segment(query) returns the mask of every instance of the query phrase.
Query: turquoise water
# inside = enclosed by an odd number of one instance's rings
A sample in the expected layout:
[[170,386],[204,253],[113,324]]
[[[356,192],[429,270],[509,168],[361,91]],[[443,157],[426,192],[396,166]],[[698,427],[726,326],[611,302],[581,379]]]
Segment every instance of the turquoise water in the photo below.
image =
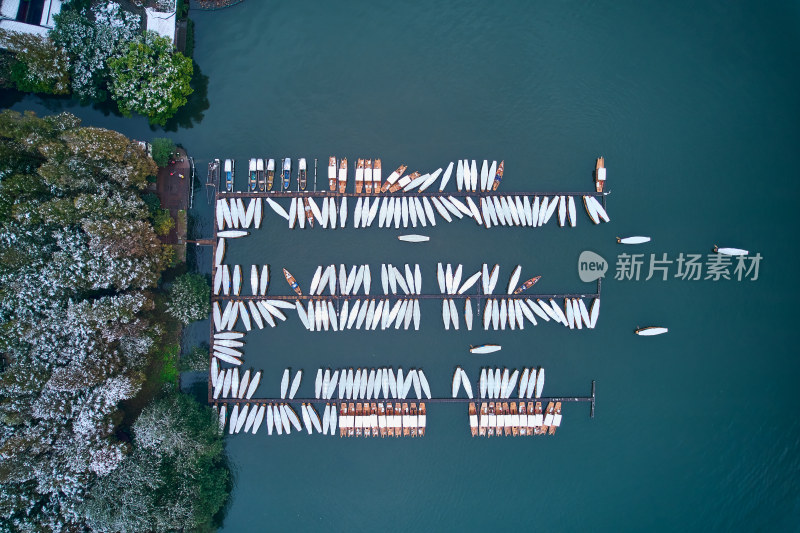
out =
[[[276,3],[252,1],[215,13],[193,11],[197,38],[195,57],[208,84],[169,133],[196,157],[202,180],[207,157],[236,158],[243,188],[248,157],[382,157],[385,175],[402,162],[429,171],[458,158],[506,160],[505,191],[590,190],[595,157],[607,157],[610,224],[595,227],[582,212],[576,229],[481,229],[467,221],[434,227],[429,245],[402,245],[393,230],[290,231],[274,223],[229,250],[227,263],[271,263],[277,291],[286,291],[278,272],[286,266],[306,287],[317,264],[371,263],[374,279],[382,262],[421,264],[424,288],[434,291],[436,261],[459,262],[472,272],[483,262],[501,263],[501,286],[515,264],[523,264],[523,279],[540,273],[540,292],[591,291],[577,276],[577,255],[591,249],[612,263],[596,330],[572,331],[546,324],[520,332],[444,331],[436,303],[424,302],[421,332],[305,333],[297,320],[248,336],[247,363],[266,372],[260,393],[276,396],[283,368],[303,369],[308,377],[299,395],[313,395],[313,376],[318,367],[383,366],[423,367],[437,396],[448,395],[453,366],[461,364],[475,380],[481,365],[546,367],[545,394],[588,394],[591,380],[597,380],[597,412],[592,421],[586,405],[565,405],[563,425],[554,438],[471,439],[464,405],[430,405],[425,439],[359,440],[293,434],[289,437],[233,436],[227,441],[237,483],[223,522],[225,531],[298,530],[482,530],[504,527],[551,530],[793,530],[800,514],[796,377],[800,368],[794,341],[797,260],[794,218],[800,82],[796,65],[800,42],[797,4],[736,3],[643,5],[638,2],[548,4],[513,1],[491,6],[477,2]],[[746,248],[763,256],[758,281],[614,281],[615,235],[652,235],[653,243],[624,251],[651,254],[708,253],[714,244]],[[161,135],[141,120],[117,117],[67,101],[6,96],[6,105],[45,113],[69,109],[90,124],[113,128],[142,140]],[[196,235],[210,235],[210,213],[201,184],[195,194]],[[501,342],[501,353],[480,358],[467,353],[469,343]],[[649,340],[632,335],[635,326],[667,325],[670,334]],[[187,342],[207,336],[207,322],[192,327]],[[197,261],[208,272],[211,257],[204,249]]]

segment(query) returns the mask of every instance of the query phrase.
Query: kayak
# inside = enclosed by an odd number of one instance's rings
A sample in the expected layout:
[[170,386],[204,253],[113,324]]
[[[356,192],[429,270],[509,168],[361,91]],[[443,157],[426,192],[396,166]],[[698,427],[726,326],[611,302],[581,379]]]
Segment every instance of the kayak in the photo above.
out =
[[641,244],[646,243],[651,241],[651,237],[641,236],[634,236],[630,237],[622,238],[617,237],[617,243],[630,245]]
[[430,237],[422,235],[412,234],[407,235],[402,235],[398,236],[398,240],[406,242],[418,243],[421,242],[426,242],[430,240]]

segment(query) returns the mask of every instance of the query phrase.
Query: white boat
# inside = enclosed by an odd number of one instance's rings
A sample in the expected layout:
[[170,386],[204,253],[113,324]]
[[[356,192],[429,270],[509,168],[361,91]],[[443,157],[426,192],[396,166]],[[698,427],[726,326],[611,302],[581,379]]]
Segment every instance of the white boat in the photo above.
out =
[[237,238],[245,236],[249,234],[249,231],[239,230],[226,230],[217,233],[217,237],[228,238]]
[[310,418],[308,413],[307,406],[304,402],[301,406],[301,410],[303,421],[309,435],[311,434],[313,429]]
[[448,299],[444,299],[442,302],[442,317],[445,330],[449,330],[450,326],[450,308]]
[[466,201],[472,216],[478,225],[482,225],[484,221],[481,215],[481,211],[472,199],[471,197],[466,197]]
[[530,375],[530,371],[527,367],[523,369],[519,384],[518,396],[521,400],[526,397],[525,395],[529,382]]
[[500,398],[500,394],[502,386],[502,381],[501,370],[497,367],[494,372],[494,388],[493,393],[495,398]]
[[468,377],[466,373],[463,369],[460,369],[461,377],[461,382],[469,399],[473,399],[473,393],[471,384]]
[[320,418],[318,413],[312,404],[307,404],[307,410],[312,423],[317,432],[323,433],[322,427],[320,422]]
[[749,251],[743,249],[726,247],[717,247],[715,244],[713,251],[720,254],[732,256],[745,256],[749,254]]
[[471,190],[478,190],[478,183],[479,175],[477,169],[476,161],[472,159],[470,170]]
[[423,398],[422,394],[421,383],[419,379],[418,372],[415,368],[410,370],[409,374],[412,378],[412,382],[415,392],[415,396],[419,399]]
[[472,331],[473,317],[472,303],[469,297],[465,299],[464,310],[465,323],[467,330]]
[[429,221],[432,226],[436,226],[436,222],[434,213],[430,202],[427,196],[422,197],[422,201],[425,213]]
[[495,352],[501,350],[501,346],[493,344],[482,344],[484,345],[470,346],[470,352],[476,354],[487,354]]
[[457,397],[461,384],[462,379],[461,368],[459,365],[455,370],[452,383],[452,397],[455,398]]
[[578,306],[579,308],[580,316],[584,324],[589,328],[591,328],[591,320],[589,312],[585,304],[582,299],[577,299]]
[[507,289],[507,294],[511,295],[516,288],[519,281],[520,276],[521,272],[521,265],[517,265],[512,274],[509,281]]
[[511,375],[507,384],[505,393],[505,397],[508,398],[510,397],[517,385],[517,380],[519,376],[519,372],[516,368]]
[[473,286],[481,277],[481,273],[479,270],[478,272],[469,277],[461,286],[458,290],[456,294],[463,294]]
[[540,399],[545,380],[545,372],[544,368],[539,368],[536,379],[535,386],[535,398]]
[[251,399],[257,388],[260,382],[262,371],[257,371],[250,380],[249,386],[247,388],[245,396],[246,399]]
[[437,279],[440,291],[440,293],[445,294],[446,292],[446,279],[444,269],[441,263],[437,263]]
[[214,334],[214,339],[223,340],[232,340],[244,338],[245,334],[240,332],[230,331],[232,332],[222,332]]
[[430,197],[430,199],[437,211],[448,223],[452,222],[452,219],[450,215],[447,210],[437,197]]
[[595,298],[592,302],[590,309],[590,322],[589,327],[593,329],[596,325],[599,316],[600,302],[600,298]]
[[420,305],[418,300],[415,299],[413,302],[413,306],[412,315],[415,330],[419,330],[421,319]]
[[637,335],[644,336],[651,336],[660,335],[668,332],[668,329],[663,327],[650,326],[636,329],[635,332]]
[[280,388],[281,398],[285,398],[288,390],[290,374],[288,367],[284,372],[281,382]]
[[646,243],[651,241],[651,237],[641,236],[634,236],[630,237],[621,238],[617,237],[617,243],[624,244],[633,245]]
[[281,205],[274,200],[270,198],[266,198],[266,202],[270,205],[274,212],[289,222],[289,215]]
[[453,299],[449,299],[450,318],[455,330],[459,330],[459,323],[457,310]]
[[486,368],[482,368],[481,371],[479,381],[480,397],[485,399],[487,391],[487,373]]
[[492,294],[495,288],[499,278],[499,265],[495,264],[489,276],[488,289],[487,294]]
[[401,235],[397,237],[400,241],[416,243],[421,242],[426,242],[430,240],[430,237],[422,235],[412,234],[407,235]]

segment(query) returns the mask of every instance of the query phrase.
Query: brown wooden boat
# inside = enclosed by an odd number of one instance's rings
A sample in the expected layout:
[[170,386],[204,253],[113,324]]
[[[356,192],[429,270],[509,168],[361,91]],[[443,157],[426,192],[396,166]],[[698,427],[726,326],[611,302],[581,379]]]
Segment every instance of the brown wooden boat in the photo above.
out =
[[379,424],[379,430],[381,438],[385,437],[387,433],[386,416],[386,409],[384,403],[378,403],[377,406],[378,410]]
[[[489,402],[488,409],[488,421],[489,421],[487,429],[487,436],[491,437],[495,435],[495,427],[497,423],[495,413],[495,402]],[[492,423],[494,419],[494,424]]]
[[402,420],[403,432],[403,436],[410,436],[410,428],[409,426],[410,422],[408,418],[406,418],[410,416],[410,411],[408,403],[404,402],[402,404],[402,413],[403,417]]
[[[363,189],[363,180],[365,163],[364,159],[360,158],[357,160],[357,164],[355,172],[355,191],[357,194],[361,194]],[[346,191],[340,189],[341,194]]]
[[394,433],[393,421],[394,411],[393,407],[391,403],[386,403],[387,425],[387,433],[389,437],[393,437],[395,432]]
[[339,192],[343,194],[346,190],[347,182],[347,158],[342,158],[340,162],[339,169],[338,179],[339,185]]
[[528,420],[532,422],[527,426],[527,435],[530,436],[534,435],[535,431],[534,430],[534,426],[533,422],[535,413],[534,408],[534,402],[527,402],[527,408],[526,408],[528,415]]
[[503,177],[504,167],[504,161],[501,161],[496,171],[492,185],[492,191],[496,191]]
[[376,159],[373,163],[373,174],[372,172],[373,180],[373,193],[378,194],[381,190],[381,169],[382,171],[381,163],[381,159]]
[[547,406],[545,418],[545,427],[550,435],[555,434],[555,428],[553,425],[553,418],[555,414],[555,406],[553,402],[549,402]]
[[310,206],[309,200],[307,197],[303,197],[305,215],[311,228],[314,226],[314,217],[313,212]]
[[355,422],[355,413],[356,415],[354,403],[348,403],[348,416],[350,419],[351,425],[348,429],[348,436],[352,438],[355,434],[355,428],[354,430]]
[[355,436],[357,437],[361,437],[363,433],[363,406],[360,402],[356,404],[356,408]]
[[410,433],[411,437],[416,437],[418,428],[417,407],[416,403],[410,403],[410,412],[411,418]]
[[538,282],[541,276],[536,276],[526,281],[516,289],[514,290],[514,294],[519,294],[524,291],[531,287]]
[[371,159],[367,159],[365,163],[364,178],[364,186],[366,194],[373,194],[372,166],[373,164]]
[[510,436],[512,433],[512,420],[511,420],[509,403],[505,402],[502,405],[503,412],[504,428],[504,436]]
[[288,270],[284,268],[283,272],[288,283],[298,296],[302,296],[302,292],[300,288],[295,279]]
[[419,415],[418,424],[418,436],[425,436],[425,432],[427,423],[426,411],[426,407],[424,402],[419,403],[419,408],[418,417]]
[[519,436],[519,428],[520,430],[519,421],[519,415],[516,402],[511,402],[509,406],[510,408],[510,414],[512,418],[512,422],[511,431],[513,436]]
[[406,165],[401,165],[393,172],[381,186],[380,189],[381,192],[385,192],[394,184],[399,180],[400,176],[404,173],[407,167]]
[[395,428],[395,437],[399,437],[402,436],[403,425],[404,427],[402,415],[403,413],[402,406],[400,402],[396,402],[394,412],[396,417],[399,417],[399,426]]
[[603,192],[604,185],[605,181],[605,176],[604,157],[599,157],[596,162],[595,178],[596,184],[596,192]]
[[[535,405],[535,415],[541,415],[543,414],[541,402],[536,402]],[[539,425],[534,427],[534,434],[536,435],[540,435],[544,433],[543,426]],[[541,417],[537,417],[537,419],[539,418]]]
[[330,191],[336,191],[337,185],[337,176],[336,169],[337,171],[336,157],[332,155],[329,159],[328,175],[329,183],[329,187]]
[[389,190],[394,193],[403,188],[411,182],[418,178],[421,174],[417,170],[411,174],[401,178],[396,182],[390,186]]
[[345,403],[341,403],[339,410],[339,421],[340,437],[346,436],[347,429],[343,423],[346,419],[347,413],[347,408]]
[[[556,402],[554,411],[554,415],[556,419],[560,419],[561,412],[561,402]],[[549,432],[550,435],[554,435],[556,431],[560,424],[560,420],[556,422],[554,419],[554,423],[550,425]]]
[[488,421],[488,412],[487,403],[483,402],[480,408],[479,427],[478,431],[480,436],[486,436],[486,433]]
[[520,422],[519,429],[519,433],[521,436],[525,436],[528,434],[526,406],[525,402],[519,402],[518,410]]
[[371,417],[370,418],[371,432],[373,437],[377,437],[379,433],[379,429],[377,417],[378,413],[377,405],[374,401],[370,405],[370,413]]
[[477,416],[475,404],[471,402],[469,404],[469,410],[470,428],[472,437],[477,436],[478,430],[477,424],[473,427],[471,423],[473,415],[477,421]]

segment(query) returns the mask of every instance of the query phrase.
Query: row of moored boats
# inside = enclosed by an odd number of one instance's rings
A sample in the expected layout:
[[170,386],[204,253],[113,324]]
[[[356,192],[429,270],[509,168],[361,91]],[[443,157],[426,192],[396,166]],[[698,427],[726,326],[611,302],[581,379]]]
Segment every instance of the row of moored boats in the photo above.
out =
[[541,402],[513,402],[482,402],[478,408],[475,403],[470,402],[468,410],[470,426],[472,436],[522,436],[554,434],[561,423],[562,418],[561,409],[561,402],[549,402],[545,411],[543,411]]
[[[510,398],[516,389],[520,399],[540,398],[544,384],[545,376],[544,368],[523,368],[522,373],[518,369],[482,368],[478,382],[480,398],[499,399]],[[468,399],[473,399],[473,392],[472,385],[465,371],[459,365],[454,372],[452,384],[452,398],[458,398],[462,387]]]
[[315,381],[315,398],[320,399],[332,399],[337,395],[339,400],[379,399],[381,395],[386,399],[406,399],[412,390],[417,399],[432,398],[429,383],[422,369],[411,369],[404,372],[401,366],[396,372],[393,368],[382,367],[377,369],[333,369],[318,369]]

